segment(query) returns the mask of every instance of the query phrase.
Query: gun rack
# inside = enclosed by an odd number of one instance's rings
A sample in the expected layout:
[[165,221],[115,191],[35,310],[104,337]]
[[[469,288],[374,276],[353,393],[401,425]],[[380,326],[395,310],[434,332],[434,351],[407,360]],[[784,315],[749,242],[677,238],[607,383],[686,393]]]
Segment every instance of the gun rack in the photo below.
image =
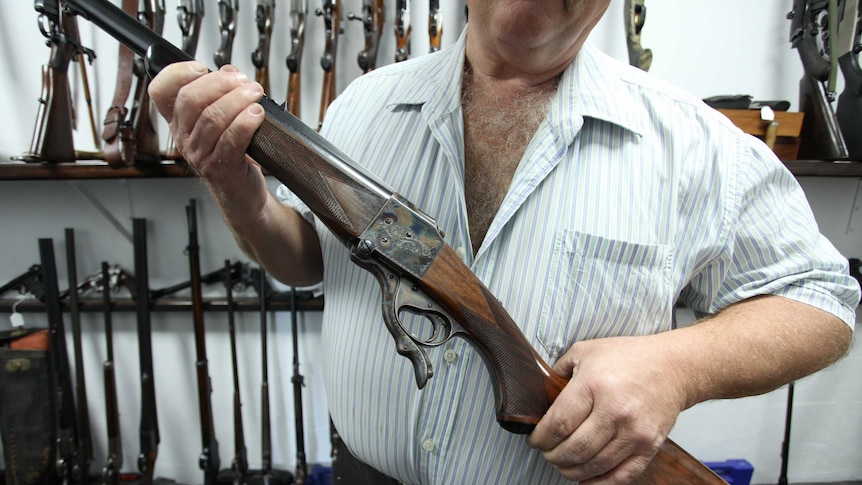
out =
[[[46,307],[44,303],[36,299],[0,299],[0,313],[10,313],[14,310],[20,313],[46,313]],[[192,300],[179,298],[175,299],[166,298],[154,301],[151,307],[151,311],[162,312],[192,312]],[[260,300],[256,298],[234,298],[234,310],[238,312],[260,312]],[[297,299],[297,311],[323,311],[323,296],[306,299]],[[267,311],[284,312],[292,310],[289,297],[267,298]],[[222,297],[203,300],[203,307],[205,312],[226,312],[228,308],[226,299]],[[103,312],[104,306],[101,299],[84,298],[79,301],[81,313]],[[136,311],[135,301],[131,299],[119,299],[112,301],[111,308],[113,312],[127,312],[132,313]],[[69,307],[67,302],[63,302],[63,311],[68,313]]]

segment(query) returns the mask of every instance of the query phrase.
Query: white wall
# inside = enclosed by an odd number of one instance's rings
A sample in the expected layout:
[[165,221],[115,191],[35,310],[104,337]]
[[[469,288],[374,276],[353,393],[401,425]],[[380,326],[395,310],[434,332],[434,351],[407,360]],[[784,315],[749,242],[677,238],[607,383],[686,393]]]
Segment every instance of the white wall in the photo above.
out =
[[[94,273],[103,259],[132,270],[132,244],[89,199],[93,198],[130,232],[132,216],[148,218],[151,288],[158,288],[187,280],[185,208],[190,197],[198,199],[203,271],[218,269],[225,259],[244,259],[200,183],[194,179],[134,179],[87,181],[0,181],[0,282],[7,281],[38,261],[37,238],[54,238],[62,287],[66,280],[63,231],[67,226],[76,229],[80,275]],[[759,99],[789,99],[795,106],[801,66],[788,41],[790,0],[703,2],[650,0],[642,44],[655,52],[651,72],[702,96],[747,93]],[[831,368],[797,383],[789,479],[796,482],[862,479],[862,460],[858,459],[862,421],[862,351],[856,346],[850,356]],[[755,465],[755,483],[772,483],[778,478],[786,393],[786,387],[764,396],[703,404],[683,413],[672,436],[697,457],[711,461],[745,457]],[[192,328],[189,314],[154,313],[155,374],[162,439],[156,474],[188,483],[201,482],[196,458],[200,451]],[[4,115],[0,120],[0,159],[23,153],[29,147],[40,89],[40,66],[49,58],[30,2],[0,1],[0,51],[5,69],[0,74],[0,90]],[[855,206],[859,180],[850,178],[800,178],[824,232],[848,258],[862,256]],[[278,314],[271,340],[270,366],[275,464],[291,470],[295,459],[289,314]],[[305,401],[306,439],[310,463],[329,461],[328,426],[319,366],[314,357],[319,344],[319,314],[311,313],[302,318],[301,369],[306,376]],[[222,467],[228,467],[233,451],[231,368],[225,317],[221,314],[207,314],[208,351],[213,382],[213,398]],[[134,468],[139,420],[136,333],[132,314],[115,316],[118,377],[124,383],[121,397],[126,469]],[[257,314],[240,315],[240,361],[246,435],[252,467],[259,465],[259,342]],[[99,369],[106,353],[99,315],[84,315],[87,380],[96,450],[94,470],[101,467],[106,451],[102,381]],[[100,55],[90,72],[97,116],[101,120],[113,93],[117,43],[81,21],[82,39]],[[322,20],[309,14],[303,65],[303,120],[316,127],[320,88],[319,58],[323,43]],[[287,73],[283,63],[287,51],[286,2],[278,2],[271,66],[274,100],[285,98]],[[622,28],[622,0],[613,0],[607,16],[593,34],[592,41],[617,58],[627,59]],[[359,22],[345,22],[338,62],[339,89],[361,73],[354,58],[364,43]],[[251,75],[254,70],[249,58],[255,45],[254,2],[242,1],[233,61]],[[197,56],[212,66],[211,56],[218,43],[216,0],[206,0],[207,14]],[[451,44],[463,25],[462,2],[444,0],[444,45]],[[426,3],[413,4],[413,53],[427,51]],[[391,63],[394,51],[392,25],[394,1],[389,0],[379,64]],[[86,119],[82,116],[75,146],[82,150],[93,149]],[[176,2],[169,2],[165,36],[178,42],[179,32],[173,12]],[[359,11],[360,0],[345,0],[344,12]],[[28,323],[38,324],[39,315],[28,314]],[[0,319],[0,329],[9,328],[5,316]],[[211,288],[206,294],[220,294],[220,288]]]

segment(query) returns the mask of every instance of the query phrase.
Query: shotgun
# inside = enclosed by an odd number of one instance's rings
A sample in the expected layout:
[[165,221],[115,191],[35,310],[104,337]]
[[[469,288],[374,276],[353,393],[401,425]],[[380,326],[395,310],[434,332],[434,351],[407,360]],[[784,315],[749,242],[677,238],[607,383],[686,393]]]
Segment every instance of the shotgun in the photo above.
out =
[[255,80],[262,85],[265,93],[270,93],[269,78],[269,55],[272,33],[272,28],[275,5],[275,0],[258,0],[256,5],[255,18],[258,34],[258,44],[251,57],[252,62],[255,67]]
[[443,31],[443,18],[439,8],[439,0],[430,0],[429,3],[428,26],[430,52],[440,51]]
[[55,436],[54,453],[54,469],[56,477],[66,483],[75,480],[77,462],[76,451],[77,434],[75,404],[73,398],[72,381],[67,348],[58,283],[58,279],[52,238],[38,239],[43,281],[45,286],[45,299],[50,339],[49,361],[51,366],[50,379],[53,402]]
[[286,64],[289,71],[288,88],[286,100],[286,109],[296,117],[301,117],[301,70],[302,52],[304,48],[305,38],[305,19],[307,12],[307,0],[291,0],[291,5],[289,13],[290,33],[291,45],[289,54],[286,58]]
[[323,17],[325,30],[325,43],[324,52],[320,59],[320,63],[324,72],[319,115],[318,132],[321,127],[324,119],[326,110],[337,95],[336,82],[336,68],[338,45],[338,37],[341,32],[341,0],[323,0],[322,8],[316,9],[315,15]]
[[135,291],[139,352],[141,388],[141,416],[139,429],[140,451],[138,458],[138,468],[141,474],[139,484],[144,485],[153,485],[155,467],[160,439],[155,392],[150,313],[151,305],[149,289],[146,218],[133,218],[133,234],[135,277]]
[[221,67],[231,62],[233,43],[236,31],[236,18],[239,8],[238,0],[219,0],[218,4],[219,12],[219,21],[220,43],[218,48],[214,54],[214,61],[217,67]]
[[361,15],[357,15],[350,13],[347,18],[351,20],[361,21],[363,25],[363,30],[365,41],[365,48],[358,53],[357,57],[357,61],[360,68],[366,73],[376,68],[377,59],[379,47],[379,43],[385,19],[384,4],[383,0],[363,0],[362,11]]
[[206,352],[206,331],[204,321],[204,316],[200,267],[196,209],[196,201],[192,199],[186,209],[189,241],[186,250],[188,256],[193,319],[195,340],[199,409],[201,427],[202,451],[199,457],[199,465],[204,473],[203,485],[216,485],[220,464],[217,438],[216,440],[211,398],[212,385],[208,370],[208,362]]
[[[422,389],[432,375],[430,361],[420,346],[440,345],[454,336],[465,338],[479,352],[487,366],[495,389],[495,408],[498,422],[507,431],[524,434],[531,431],[566,384],[568,379],[555,373],[536,351],[498,301],[444,240],[433,219],[379,181],[304,123],[264,95],[259,102],[265,111],[265,119],[246,150],[262,167],[296,194],[350,251],[352,260],[375,275],[383,291],[383,320],[396,342],[397,351],[411,361],[418,386]],[[189,59],[181,50],[126,17],[123,12],[104,0],[69,0],[69,4],[114,37],[146,56],[149,72],[153,76],[168,64]],[[714,473],[668,438],[645,473],[644,482],[683,485],[725,483]],[[430,339],[420,339],[403,328],[398,316],[404,309],[426,316],[435,328]]]
[[637,67],[647,72],[651,65],[652,57],[652,53],[651,49],[646,49],[642,47],[641,40],[641,32],[645,23],[646,11],[645,0],[625,0],[623,8],[624,12],[624,23],[629,61],[630,65]]
[[394,31],[396,39],[396,44],[395,61],[400,62],[409,58],[410,52],[410,44],[411,24],[409,0],[396,0],[395,5],[395,12]]
[[113,352],[113,336],[111,290],[111,280],[108,262],[101,262],[101,285],[106,345],[106,359],[103,365],[103,369],[108,447],[105,464],[102,470],[102,485],[119,485],[123,461],[122,439]]
[[245,485],[249,469],[247,454],[247,449],[245,444],[238,365],[237,346],[235,323],[235,305],[232,288],[234,283],[232,276],[230,261],[226,260],[224,270],[226,291],[227,313],[233,374],[234,397],[233,402],[235,447],[234,456],[231,467],[233,485]]
[[75,390],[77,439],[76,446],[77,463],[73,470],[73,478],[76,483],[83,485],[89,485],[90,467],[93,456],[93,449],[90,431],[90,425],[84,368],[81,329],[81,314],[78,289],[76,251],[74,230],[70,228],[65,228],[65,244],[67,263],[67,267],[69,307],[72,331],[75,368]]

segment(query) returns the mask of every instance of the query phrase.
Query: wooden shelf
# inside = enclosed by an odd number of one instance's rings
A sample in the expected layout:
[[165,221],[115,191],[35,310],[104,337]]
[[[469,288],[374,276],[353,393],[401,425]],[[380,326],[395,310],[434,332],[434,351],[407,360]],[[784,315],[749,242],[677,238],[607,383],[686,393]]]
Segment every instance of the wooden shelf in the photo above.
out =
[[196,176],[183,161],[166,160],[158,164],[141,164],[115,168],[102,161],[79,161],[75,163],[66,163],[60,164],[50,163],[6,162],[0,163],[0,180],[48,180],[71,179],[107,179],[130,178],[161,178],[192,177]]
[[[153,178],[197,177],[183,161],[168,160],[156,165],[138,165],[115,168],[102,161],[83,161],[61,164],[13,162],[0,162],[0,180],[35,180],[94,179]],[[862,177],[862,161],[830,161],[796,160],[783,162],[795,176]]]

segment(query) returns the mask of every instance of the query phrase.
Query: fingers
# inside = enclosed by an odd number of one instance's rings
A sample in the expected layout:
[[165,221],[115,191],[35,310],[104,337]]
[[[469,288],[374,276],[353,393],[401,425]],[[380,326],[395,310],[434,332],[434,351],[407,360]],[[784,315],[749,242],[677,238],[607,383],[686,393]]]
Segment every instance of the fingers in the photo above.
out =
[[198,61],[183,62],[171,64],[164,68],[148,85],[148,93],[162,116],[167,120],[172,120],[174,104],[179,88],[199,78],[208,72],[206,65]]

